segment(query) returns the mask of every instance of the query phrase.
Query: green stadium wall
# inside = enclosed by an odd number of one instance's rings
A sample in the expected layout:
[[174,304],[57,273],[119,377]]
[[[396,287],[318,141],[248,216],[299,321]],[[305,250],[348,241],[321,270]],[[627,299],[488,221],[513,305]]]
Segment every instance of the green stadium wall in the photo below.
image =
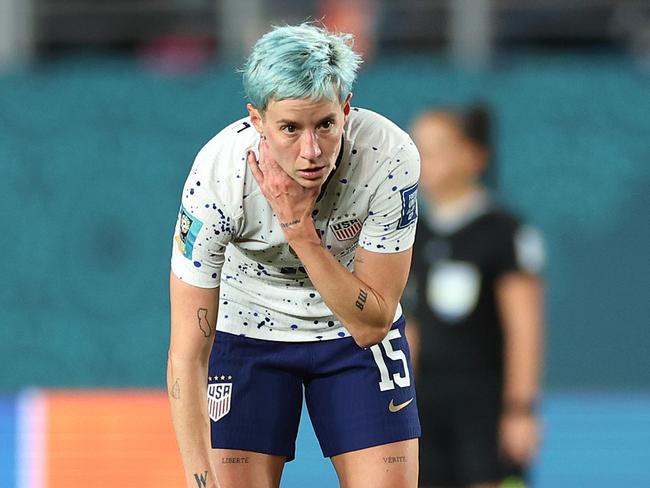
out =
[[[172,232],[183,182],[197,150],[226,123],[245,115],[245,101],[235,68],[216,65],[200,73],[175,77],[149,72],[134,62],[88,58],[45,63],[30,71],[0,75],[0,204],[2,219],[0,273],[0,356],[3,360],[0,391],[35,386],[58,387],[159,387],[164,384],[168,330],[167,285]],[[355,88],[354,104],[381,112],[404,127],[423,107],[482,99],[493,105],[499,115],[498,172],[503,197],[545,233],[548,251],[547,282],[547,364],[545,382],[548,388],[609,389],[636,389],[650,386],[650,224],[650,76],[619,57],[537,56],[504,59],[491,71],[481,74],[458,73],[441,60],[417,58],[387,58],[365,67]]]

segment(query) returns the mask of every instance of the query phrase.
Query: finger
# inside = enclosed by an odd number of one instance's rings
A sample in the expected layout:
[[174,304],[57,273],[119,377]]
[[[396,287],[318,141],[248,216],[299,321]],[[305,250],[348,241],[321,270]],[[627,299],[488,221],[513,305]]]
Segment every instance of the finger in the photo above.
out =
[[266,139],[263,135],[259,144],[259,164],[261,168],[266,169],[268,167],[267,163],[269,159],[269,153],[268,146],[266,142]]
[[261,185],[264,180],[264,175],[258,166],[258,162],[253,151],[249,151],[247,157],[248,165],[253,175],[259,184]]
[[286,174],[286,172],[277,162],[274,158],[270,157],[266,157],[264,161],[265,164],[267,169],[276,173],[282,173]]
[[266,174],[271,171],[279,175],[286,174],[286,173],[273,157],[271,157],[269,148],[265,138],[263,138],[260,143],[259,149],[260,151],[260,166]]

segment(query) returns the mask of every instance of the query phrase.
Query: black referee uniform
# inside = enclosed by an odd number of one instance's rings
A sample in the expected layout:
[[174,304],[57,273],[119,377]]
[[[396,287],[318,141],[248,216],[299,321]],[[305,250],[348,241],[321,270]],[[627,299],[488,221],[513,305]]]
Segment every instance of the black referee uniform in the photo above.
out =
[[511,213],[491,203],[486,199],[481,206],[452,226],[443,229],[422,217],[418,225],[406,305],[411,302],[409,313],[420,323],[419,373],[416,382],[422,429],[420,445],[420,486],[463,486],[478,483],[499,481],[506,474],[505,467],[498,454],[498,433],[503,383],[503,359],[502,328],[495,294],[497,281],[509,272],[538,272],[542,259],[541,242],[533,229],[524,225]]

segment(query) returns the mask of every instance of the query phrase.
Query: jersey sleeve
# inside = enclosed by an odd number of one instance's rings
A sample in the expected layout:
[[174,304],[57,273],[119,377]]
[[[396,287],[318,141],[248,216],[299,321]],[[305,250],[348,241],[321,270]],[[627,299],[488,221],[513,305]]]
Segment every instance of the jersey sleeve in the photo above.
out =
[[379,183],[376,191],[370,201],[368,216],[363,225],[359,241],[360,246],[370,251],[385,253],[401,252],[410,248],[414,242],[418,214],[417,209],[417,192],[420,169],[420,159],[415,145],[411,142],[407,142],[399,150],[391,160],[389,166],[390,170],[385,179]]
[[540,274],[543,270],[546,258],[544,244],[541,234],[535,227],[525,224],[517,224],[509,234],[507,240],[503,245],[497,264],[497,274],[502,275],[511,272],[519,272],[533,274]]
[[172,272],[180,279],[192,285],[203,288],[215,288],[219,286],[222,266],[224,262],[226,247],[235,232],[235,220],[231,211],[232,206],[224,187],[227,181],[217,175],[214,159],[207,154],[199,153],[190,172],[183,189],[181,204],[174,232],[171,265]]

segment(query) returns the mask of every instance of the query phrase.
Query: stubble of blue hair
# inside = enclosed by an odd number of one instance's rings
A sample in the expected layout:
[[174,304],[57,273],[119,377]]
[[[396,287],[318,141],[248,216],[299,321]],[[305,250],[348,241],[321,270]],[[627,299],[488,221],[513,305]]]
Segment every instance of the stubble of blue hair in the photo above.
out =
[[342,103],[351,91],[362,58],[352,50],[353,36],[349,34],[335,34],[309,23],[305,23],[298,26],[290,26],[276,27],[257,41],[243,69],[243,79],[244,89],[251,104],[259,110],[264,111],[271,100],[301,99],[320,100],[324,98]]

